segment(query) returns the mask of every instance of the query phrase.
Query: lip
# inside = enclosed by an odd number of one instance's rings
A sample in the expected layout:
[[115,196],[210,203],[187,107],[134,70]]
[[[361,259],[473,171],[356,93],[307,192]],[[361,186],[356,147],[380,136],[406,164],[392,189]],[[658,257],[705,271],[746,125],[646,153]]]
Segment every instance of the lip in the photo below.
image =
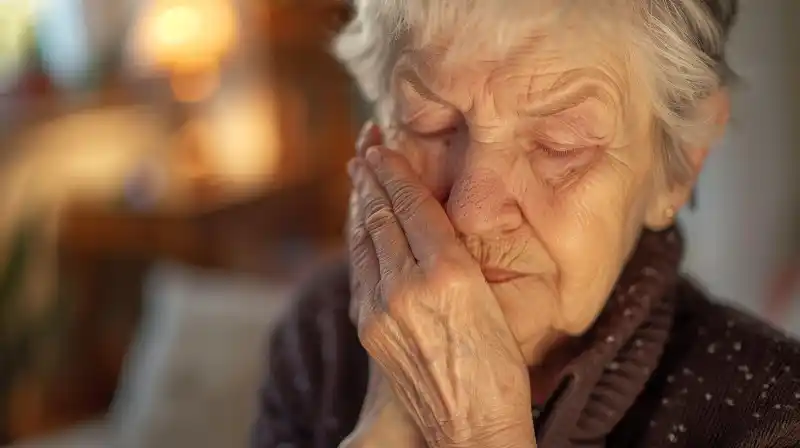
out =
[[515,271],[508,270],[499,268],[483,268],[482,271],[483,274],[487,283],[494,284],[506,283],[520,278],[525,276],[525,274]]

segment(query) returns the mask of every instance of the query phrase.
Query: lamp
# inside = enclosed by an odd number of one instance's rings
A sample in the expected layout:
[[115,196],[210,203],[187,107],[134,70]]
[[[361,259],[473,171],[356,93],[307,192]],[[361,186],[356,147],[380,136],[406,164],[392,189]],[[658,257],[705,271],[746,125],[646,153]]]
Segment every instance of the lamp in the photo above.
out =
[[196,102],[207,98],[216,91],[219,84],[220,65],[238,41],[238,20],[235,7],[230,0],[150,0],[136,26],[134,36],[134,57],[137,63],[167,73],[176,99],[182,102]]
[[[243,6],[236,0],[148,0],[136,24],[132,38],[134,63],[151,75],[166,75],[170,82],[180,121],[175,143],[170,149],[172,177],[178,185],[173,196],[178,203],[212,203],[225,202],[256,193],[268,184],[275,182],[282,153],[280,121],[276,106],[276,98],[268,77],[258,75],[244,59],[231,57],[244,52],[238,8]],[[235,65],[237,74],[235,82],[220,84],[221,74]]]

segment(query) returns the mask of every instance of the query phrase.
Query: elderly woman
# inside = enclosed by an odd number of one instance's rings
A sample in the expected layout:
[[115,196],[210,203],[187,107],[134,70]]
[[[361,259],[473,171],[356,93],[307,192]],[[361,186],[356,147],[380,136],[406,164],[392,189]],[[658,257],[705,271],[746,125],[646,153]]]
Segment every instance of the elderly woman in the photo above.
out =
[[700,289],[678,274],[683,242],[674,224],[676,213],[686,204],[711,145],[725,127],[729,110],[727,87],[730,77],[723,50],[737,10],[736,0],[360,0],[355,20],[338,40],[338,51],[376,107],[377,126],[369,126],[349,169],[353,182],[347,261],[334,266],[309,285],[274,336],[255,440],[256,447],[661,447],[800,447],[800,345],[754,319],[708,300]]

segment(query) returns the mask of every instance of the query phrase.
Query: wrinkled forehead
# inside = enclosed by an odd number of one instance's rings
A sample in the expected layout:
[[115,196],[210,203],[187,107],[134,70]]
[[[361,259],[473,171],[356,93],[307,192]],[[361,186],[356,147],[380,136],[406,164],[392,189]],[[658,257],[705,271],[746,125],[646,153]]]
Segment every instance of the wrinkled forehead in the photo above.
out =
[[[550,10],[531,8],[541,14],[531,16],[510,14],[508,10],[479,9],[473,1],[470,8],[432,10],[426,15],[419,11],[415,19],[409,21],[392,75],[395,94],[404,82],[427,98],[436,98],[438,94],[450,94],[466,102],[460,108],[467,110],[478,85],[485,92],[489,92],[499,105],[528,111],[533,115],[571,108],[589,98],[618,112],[645,106],[627,104],[634,97],[645,103],[645,93],[632,95],[631,72],[626,46],[613,36],[609,38],[600,20],[604,16],[595,9],[584,14],[572,13],[549,2]],[[467,98],[460,98],[458,93],[465,94]],[[494,0],[502,4],[509,0]]]
[[591,3],[592,7],[582,9],[578,7],[582,0],[469,0],[447,1],[404,0],[394,2],[395,8],[388,11],[396,16],[390,19],[399,27],[400,55],[416,64],[446,66],[503,61],[520,62],[535,56],[541,61],[581,59],[588,63],[590,59],[613,59],[616,52],[619,57],[623,17],[611,14],[596,2]]
[[539,21],[520,20],[503,27],[482,23],[471,29],[462,26],[444,27],[436,35],[424,35],[425,30],[415,31],[412,27],[406,36],[406,40],[400,49],[393,72],[394,77],[418,77],[423,83],[432,87],[438,82],[451,83],[451,77],[473,77],[482,74],[505,85],[507,90],[513,85],[534,91],[544,90],[567,78],[573,78],[581,73],[604,72],[606,78],[613,78],[615,83],[625,83],[629,74],[624,51],[607,40],[592,38],[592,34],[579,28],[565,25],[553,27]]

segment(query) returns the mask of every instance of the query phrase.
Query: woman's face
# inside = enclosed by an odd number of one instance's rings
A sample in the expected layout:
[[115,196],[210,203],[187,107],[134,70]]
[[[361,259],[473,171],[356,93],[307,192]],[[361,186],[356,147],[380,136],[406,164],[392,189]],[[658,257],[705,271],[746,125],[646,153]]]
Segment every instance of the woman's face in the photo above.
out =
[[502,56],[487,50],[470,52],[468,58],[446,58],[446,45],[404,51],[393,71],[392,86],[397,107],[397,131],[391,143],[406,153],[428,186],[440,200],[472,255],[480,262],[513,331],[527,357],[535,342],[558,333],[576,335],[586,331],[602,308],[643,227],[665,227],[672,220],[666,210],[683,204],[673,202],[674,193],[667,189],[660,156],[652,136],[649,105],[628,77],[626,67],[610,53],[575,40],[552,43],[547,39],[531,39]]

